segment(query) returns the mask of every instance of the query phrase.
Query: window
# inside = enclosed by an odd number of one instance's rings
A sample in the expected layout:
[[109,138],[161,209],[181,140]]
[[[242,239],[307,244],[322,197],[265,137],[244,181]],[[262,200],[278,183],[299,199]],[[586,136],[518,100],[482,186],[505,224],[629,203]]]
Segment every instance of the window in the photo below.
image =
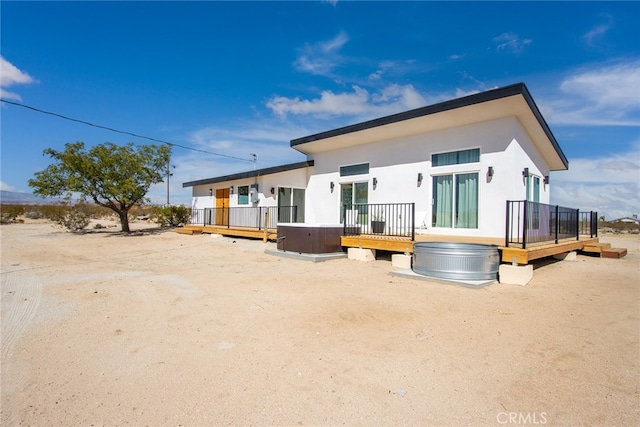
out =
[[480,148],[475,148],[477,149],[472,149],[452,152],[444,153],[432,154],[432,166],[442,166],[460,164],[479,162],[480,152]]
[[455,228],[478,228],[478,173],[461,173],[433,177],[433,202],[432,227]]
[[[347,216],[347,222],[350,224],[368,224],[368,218],[367,212],[368,208],[368,182],[358,182],[354,183],[347,183],[341,184],[341,203],[343,215],[341,218],[341,223],[346,213]],[[347,212],[343,212],[345,208]]]
[[533,229],[540,229],[540,204],[540,177],[533,175],[529,175],[526,179],[526,183],[527,201],[531,201],[536,202],[531,206],[532,210],[531,220]]
[[362,164],[353,165],[345,166],[340,166],[340,177],[347,176],[357,175],[364,174],[369,174],[369,163],[364,163]]
[[305,207],[305,189],[282,187],[278,187],[278,222],[304,223]]
[[240,205],[244,205],[249,204],[249,187],[247,186],[239,186],[238,189],[238,204]]

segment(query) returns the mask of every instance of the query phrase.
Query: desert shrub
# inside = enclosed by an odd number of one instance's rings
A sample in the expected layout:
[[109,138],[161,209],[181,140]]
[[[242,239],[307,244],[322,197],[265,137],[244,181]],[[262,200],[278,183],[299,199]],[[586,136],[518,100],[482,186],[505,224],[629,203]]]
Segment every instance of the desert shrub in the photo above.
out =
[[61,218],[65,215],[69,205],[63,204],[48,204],[46,205],[42,205],[38,207],[38,210],[43,217],[48,219],[54,222],[59,222]]
[[91,212],[91,208],[87,209],[87,204],[82,202],[74,205],[67,206],[64,213],[57,221],[61,225],[73,232],[79,231],[85,228],[89,225],[90,219],[88,212]]
[[152,217],[153,221],[164,227],[169,226],[183,226],[189,222],[191,215],[191,209],[182,205],[171,205],[173,206],[157,207],[153,209]]
[[24,216],[29,219],[35,220],[36,219],[40,219],[44,218],[44,216],[40,210],[36,209],[33,208],[35,207],[29,207],[25,213]]
[[130,210],[128,215],[132,218],[148,217],[152,216],[154,211],[155,207],[148,205],[134,205]]
[[633,222],[623,222],[625,221],[609,222],[602,221],[598,223],[598,229],[606,232],[621,233],[640,234],[640,225]]
[[0,208],[0,223],[4,224],[16,222],[18,217],[24,214],[25,210],[24,206],[18,205],[2,205]]
[[107,218],[113,216],[113,211],[109,209],[102,206],[97,205],[93,203],[86,203],[82,202],[77,205],[89,218],[94,219]]

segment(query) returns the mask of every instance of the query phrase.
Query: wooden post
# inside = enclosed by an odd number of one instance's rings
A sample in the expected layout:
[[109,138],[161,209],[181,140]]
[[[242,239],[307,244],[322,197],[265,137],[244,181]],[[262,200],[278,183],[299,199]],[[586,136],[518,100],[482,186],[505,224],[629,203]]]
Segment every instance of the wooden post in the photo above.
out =
[[264,232],[263,243],[267,243],[268,239],[268,234],[269,216],[269,210],[267,207],[265,214],[265,223]]

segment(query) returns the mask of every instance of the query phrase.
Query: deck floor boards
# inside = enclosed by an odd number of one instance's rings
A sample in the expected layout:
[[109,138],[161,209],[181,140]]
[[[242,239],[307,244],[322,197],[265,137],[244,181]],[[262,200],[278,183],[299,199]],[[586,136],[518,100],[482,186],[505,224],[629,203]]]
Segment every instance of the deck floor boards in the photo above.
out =
[[[376,234],[366,234],[368,235],[341,236],[341,243],[342,247],[350,247],[379,250],[402,253],[413,253],[414,243],[427,242],[451,242],[496,245],[501,253],[501,261],[507,263],[515,262],[520,265],[525,265],[534,260],[573,251],[597,252],[601,253],[605,251],[607,245],[599,243],[599,238],[582,237],[578,240],[574,239],[568,239],[560,241],[556,244],[547,242],[531,244],[525,249],[514,247],[504,247],[504,239],[499,238],[468,236],[454,236],[417,234],[414,241],[409,237],[380,235]],[[202,226],[190,225],[184,227],[184,231],[175,230],[187,234],[207,233],[238,237],[245,237],[259,239],[265,239],[265,230],[259,230],[252,228],[217,226]],[[267,240],[273,241],[277,239],[277,229],[268,229],[266,235]],[[619,257],[624,256],[621,251],[617,253],[607,253],[611,257]]]

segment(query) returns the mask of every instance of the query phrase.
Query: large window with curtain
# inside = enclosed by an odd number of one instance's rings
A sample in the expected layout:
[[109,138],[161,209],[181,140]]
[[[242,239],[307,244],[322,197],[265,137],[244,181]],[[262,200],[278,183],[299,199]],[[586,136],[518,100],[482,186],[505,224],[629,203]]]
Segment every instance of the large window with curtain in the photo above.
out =
[[442,166],[471,163],[479,162],[480,154],[480,148],[475,149],[461,150],[459,151],[442,153],[432,154],[432,166]]
[[433,202],[432,227],[453,228],[478,228],[478,180],[479,174],[475,172],[473,173],[457,173],[445,175],[433,176]]

